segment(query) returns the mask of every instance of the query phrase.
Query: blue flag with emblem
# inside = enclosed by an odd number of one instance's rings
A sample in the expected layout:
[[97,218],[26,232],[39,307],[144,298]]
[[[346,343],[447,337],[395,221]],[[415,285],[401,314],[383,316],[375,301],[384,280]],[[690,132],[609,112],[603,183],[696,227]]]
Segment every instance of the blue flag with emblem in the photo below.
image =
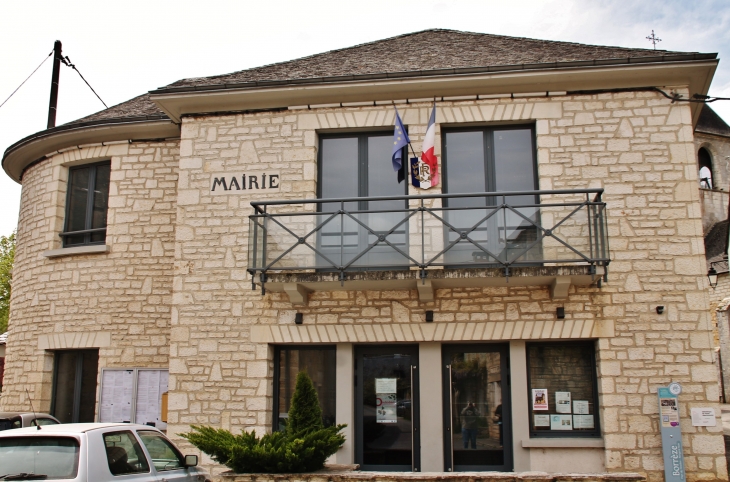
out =
[[408,135],[396,108],[396,110],[392,159],[393,168],[398,174],[398,182],[400,183],[404,178],[402,155],[403,150],[410,142]]

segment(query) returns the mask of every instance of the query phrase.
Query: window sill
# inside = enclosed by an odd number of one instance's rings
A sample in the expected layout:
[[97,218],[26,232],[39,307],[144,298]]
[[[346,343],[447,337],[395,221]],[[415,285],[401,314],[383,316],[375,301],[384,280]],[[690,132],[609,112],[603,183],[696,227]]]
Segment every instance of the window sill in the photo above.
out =
[[54,258],[77,255],[92,254],[101,254],[110,252],[110,245],[89,245],[87,246],[81,246],[51,250],[43,252],[43,256],[47,258]]
[[604,448],[605,444],[603,438],[532,438],[530,439],[524,439],[520,442],[523,448]]

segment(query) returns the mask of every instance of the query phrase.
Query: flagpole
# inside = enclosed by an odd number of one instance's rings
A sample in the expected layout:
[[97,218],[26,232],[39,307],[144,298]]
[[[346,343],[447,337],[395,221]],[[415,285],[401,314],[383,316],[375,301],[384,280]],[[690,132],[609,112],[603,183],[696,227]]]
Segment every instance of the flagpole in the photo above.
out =
[[414,157],[418,157],[415,152],[415,151],[410,141],[408,144],[411,149],[412,152]]

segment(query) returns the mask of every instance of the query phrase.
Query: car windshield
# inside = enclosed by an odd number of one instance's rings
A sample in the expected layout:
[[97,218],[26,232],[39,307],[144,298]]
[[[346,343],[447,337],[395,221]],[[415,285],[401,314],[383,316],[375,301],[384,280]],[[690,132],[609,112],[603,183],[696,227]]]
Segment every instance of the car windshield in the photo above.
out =
[[0,477],[7,474],[17,474],[21,473],[44,474],[50,479],[71,479],[76,477],[78,471],[79,453],[79,444],[76,439],[68,437],[34,437],[12,437],[0,438]]

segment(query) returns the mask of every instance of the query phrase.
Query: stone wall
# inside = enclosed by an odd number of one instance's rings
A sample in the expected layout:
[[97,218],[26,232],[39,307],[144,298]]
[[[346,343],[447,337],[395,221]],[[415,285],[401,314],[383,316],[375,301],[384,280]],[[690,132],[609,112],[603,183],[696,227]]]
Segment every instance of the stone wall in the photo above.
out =
[[[615,322],[615,336],[599,339],[598,376],[608,471],[634,470],[646,473],[652,481],[663,478],[655,388],[677,380],[686,388],[680,399],[683,420],[692,406],[713,406],[718,398],[704,262],[701,213],[689,107],[673,104],[650,91],[572,96],[439,102],[436,150],[440,156],[440,129],[444,124],[535,121],[537,129],[538,168],[541,189],[604,188],[608,205],[612,261],[608,282],[599,288],[573,290],[564,305],[571,320],[594,319]],[[459,320],[513,320],[508,337],[523,337],[530,322],[554,316],[554,305],[545,289],[526,288],[438,290],[433,304],[419,304],[415,292],[349,292],[313,293],[306,308],[294,308],[284,296],[251,291],[251,278],[246,274],[247,216],[252,213],[249,196],[210,196],[210,172],[274,169],[282,171],[281,193],[257,196],[256,200],[277,198],[292,199],[316,197],[317,133],[393,126],[393,106],[340,106],[310,110],[183,118],[171,359],[170,431],[174,433],[186,430],[189,423],[204,423],[231,429],[252,428],[261,433],[271,427],[272,353],[268,345],[250,341],[252,325],[291,325],[296,311],[304,312],[305,324],[321,325],[316,334],[351,326],[367,340],[378,341],[378,333],[419,331],[425,309],[435,310],[435,325],[445,324],[451,340],[471,339],[475,334],[452,329]],[[683,423],[689,479],[727,478],[720,427],[699,428]],[[415,146],[419,146],[427,123],[430,103],[398,106]],[[655,313],[659,303],[667,308],[663,316]]]
[[[9,332],[4,390],[0,403],[0,410],[29,410],[25,389],[29,390],[35,409],[44,412],[50,409],[53,349],[99,348],[99,367],[148,367],[167,368],[168,363],[178,159],[179,143],[174,141],[124,144],[67,150],[27,169],[23,181],[12,294],[12,319]],[[112,168],[109,199],[107,241],[110,253],[67,256],[49,259],[42,253],[62,247],[58,234],[63,231],[68,166],[110,159]]]
[[[691,406],[716,406],[718,391],[713,355],[696,161],[689,106],[674,104],[652,91],[444,101],[438,103],[436,154],[440,155],[442,125],[535,123],[540,189],[605,188],[612,256],[608,280],[599,288],[572,288],[566,300],[551,300],[548,288],[512,286],[437,290],[433,303],[419,303],[416,291],[341,291],[312,293],[307,307],[294,307],[283,294],[254,291],[247,271],[248,219],[251,200],[315,198],[316,192],[318,134],[392,127],[393,105],[356,105],[286,111],[184,117],[179,141],[68,150],[28,169],[24,178],[7,368],[8,390],[3,396],[0,409],[25,409],[25,387],[45,411],[50,407],[51,348],[98,345],[101,366],[170,366],[169,430],[174,440],[193,423],[264,432],[271,428],[273,351],[268,343],[251,340],[253,327],[277,327],[288,333],[297,311],[304,313],[303,343],[312,343],[311,332],[323,343],[329,333],[353,333],[356,341],[415,340],[436,341],[597,338],[600,413],[605,443],[605,467],[609,472],[638,471],[657,481],[663,478],[655,388],[676,380],[685,387],[680,402],[688,479],[727,479],[721,427],[691,427],[688,416]],[[47,259],[41,253],[56,248],[63,221],[67,165],[112,158],[109,222],[110,253]],[[209,193],[211,173],[243,170],[279,170],[282,189],[271,194],[213,196]],[[431,102],[398,105],[414,145],[420,147],[427,125]],[[566,320],[555,321],[555,307],[565,306]],[[435,311],[434,324],[425,324],[425,310]],[[656,315],[655,305],[665,305],[664,315]],[[222,469],[203,459],[217,473]]]

